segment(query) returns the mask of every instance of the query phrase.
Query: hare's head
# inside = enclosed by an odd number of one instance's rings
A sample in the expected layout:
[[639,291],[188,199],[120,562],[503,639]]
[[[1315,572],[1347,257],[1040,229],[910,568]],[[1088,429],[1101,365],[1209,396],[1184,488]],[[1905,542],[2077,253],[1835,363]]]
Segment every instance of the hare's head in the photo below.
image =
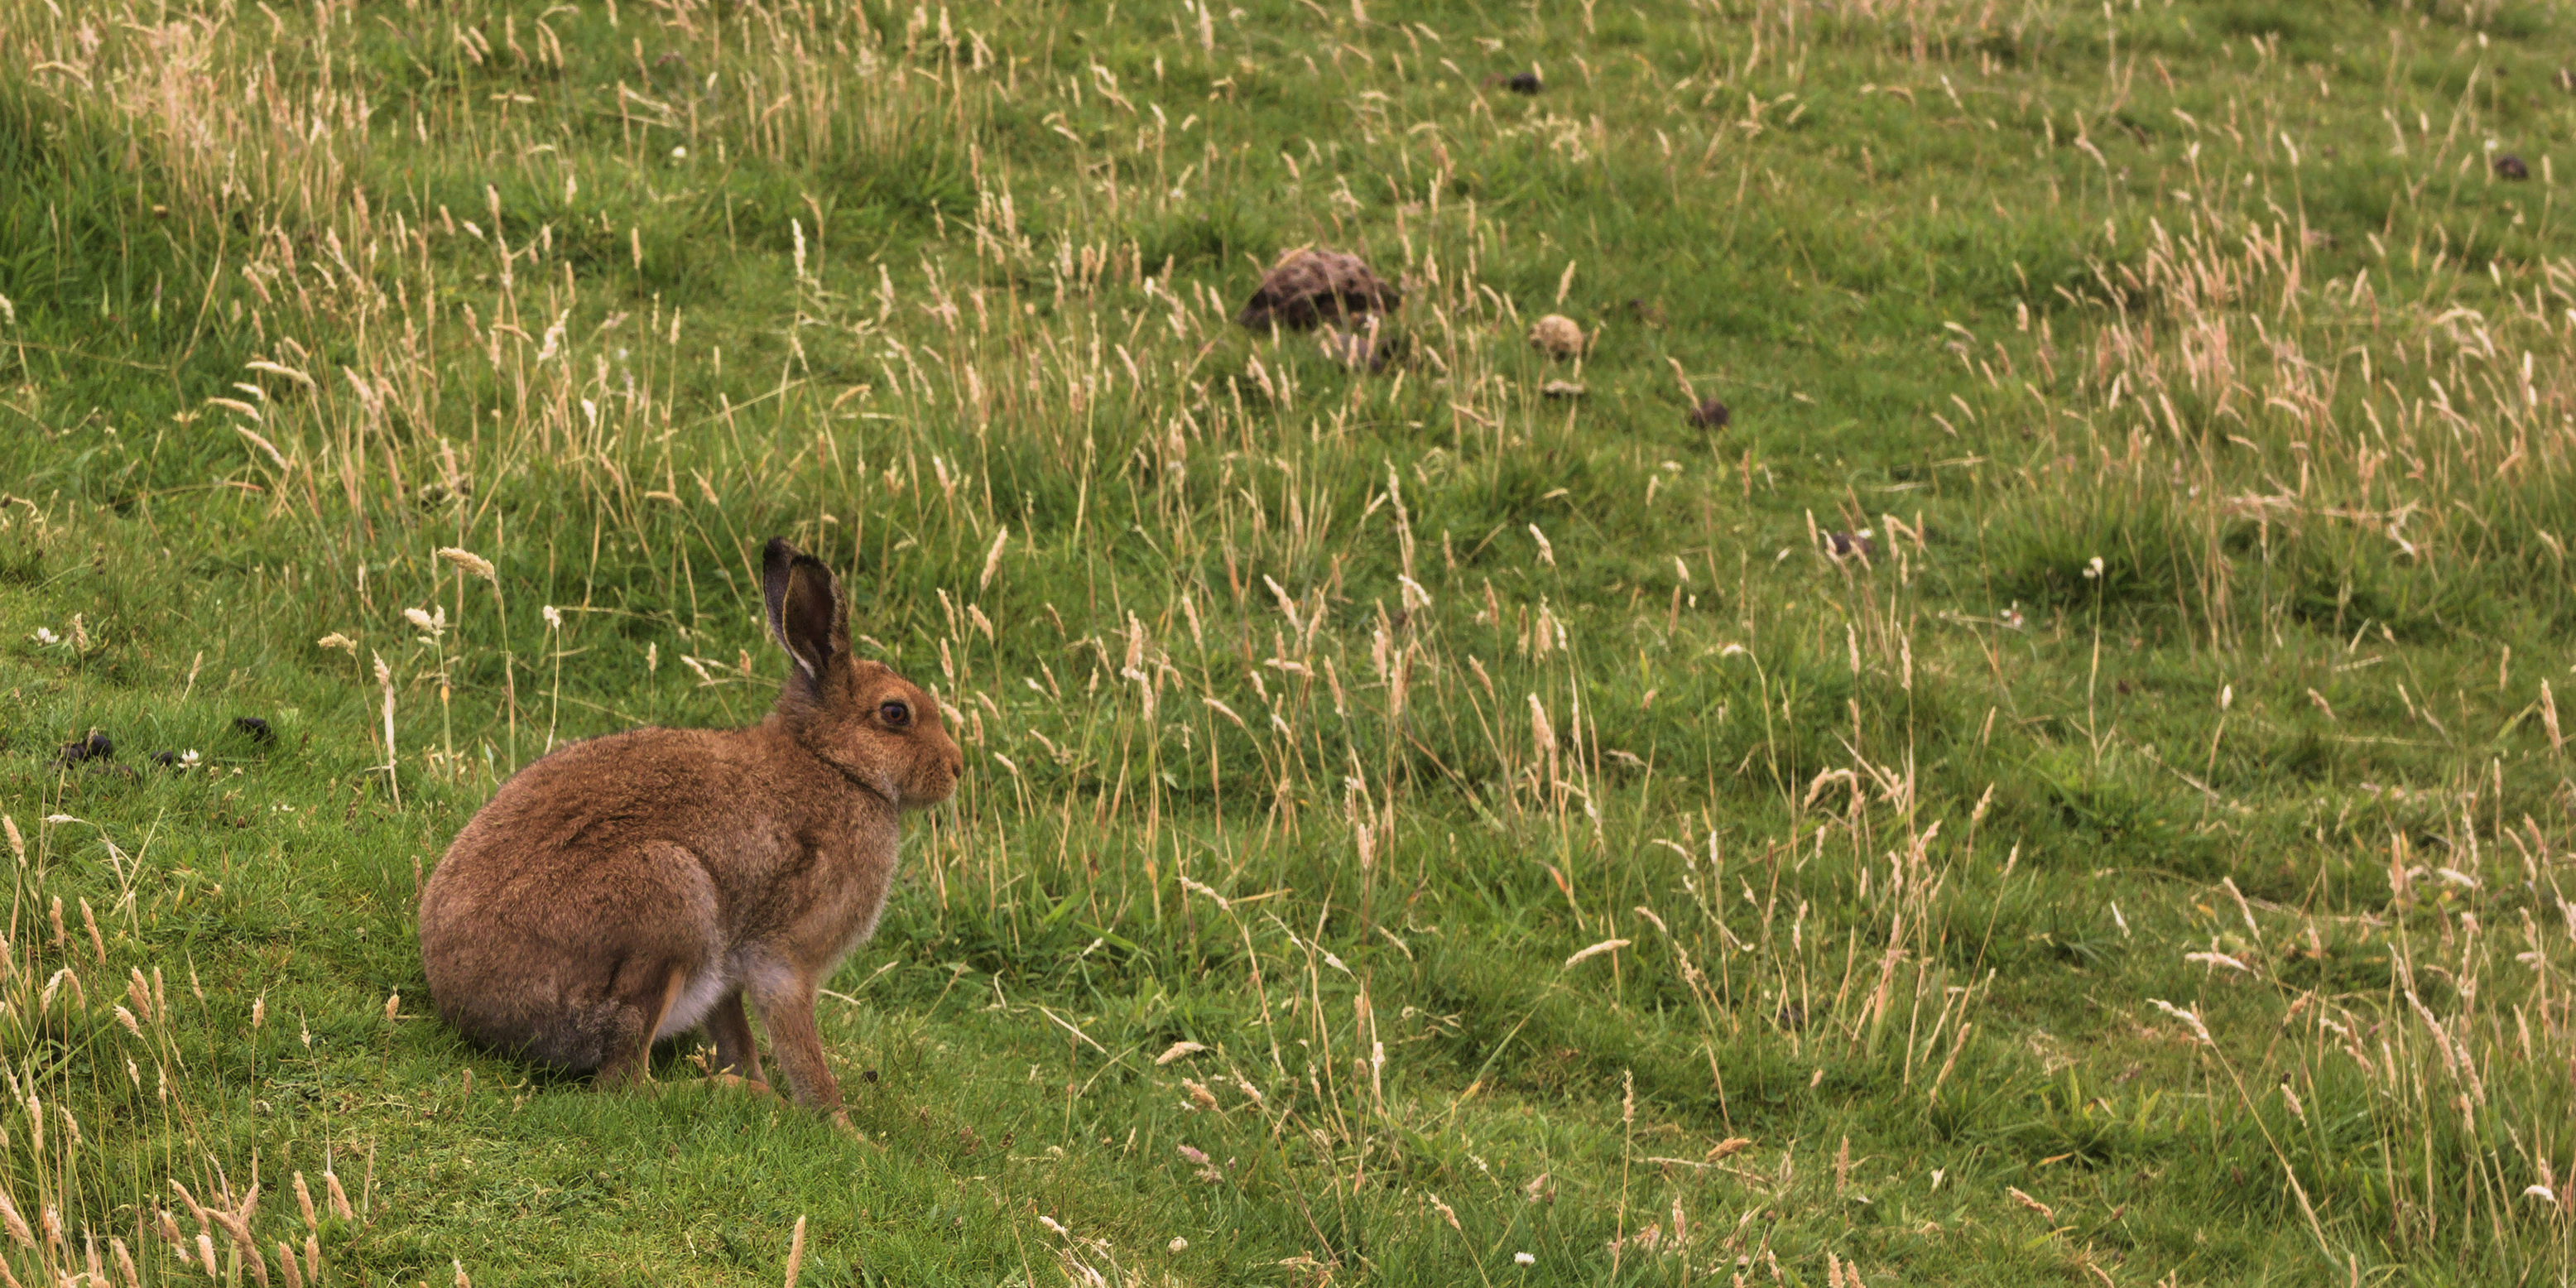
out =
[[823,564],[782,539],[772,538],[764,550],[763,595],[769,626],[795,663],[778,701],[777,711],[804,747],[857,783],[904,809],[935,805],[952,795],[962,770],[961,752],[946,730],[935,699],[882,664],[852,657],[845,601],[838,581]]

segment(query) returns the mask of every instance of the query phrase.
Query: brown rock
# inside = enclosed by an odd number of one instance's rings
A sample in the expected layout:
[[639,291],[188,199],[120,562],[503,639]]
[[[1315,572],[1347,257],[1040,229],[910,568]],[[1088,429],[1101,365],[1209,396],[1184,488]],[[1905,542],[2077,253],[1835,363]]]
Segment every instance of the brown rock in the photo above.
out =
[[1238,317],[1239,324],[1257,331],[1274,327],[1303,330],[1325,320],[1392,312],[1400,305],[1401,293],[1375,275],[1359,257],[1338,252],[1300,249],[1287,254],[1269,271]]

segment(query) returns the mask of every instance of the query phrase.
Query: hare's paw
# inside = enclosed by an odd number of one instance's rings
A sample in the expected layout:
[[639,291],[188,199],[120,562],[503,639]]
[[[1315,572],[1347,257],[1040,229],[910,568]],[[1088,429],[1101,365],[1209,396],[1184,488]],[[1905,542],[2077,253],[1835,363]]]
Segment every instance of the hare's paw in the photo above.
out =
[[702,1081],[711,1088],[740,1091],[755,1096],[771,1096],[775,1094],[767,1082],[754,1078],[748,1078],[730,1073],[721,1072],[708,1075]]
[[596,1090],[626,1092],[647,1095],[658,1095],[662,1086],[651,1077],[648,1060],[640,1057],[612,1060],[602,1065],[593,1076],[592,1085]]

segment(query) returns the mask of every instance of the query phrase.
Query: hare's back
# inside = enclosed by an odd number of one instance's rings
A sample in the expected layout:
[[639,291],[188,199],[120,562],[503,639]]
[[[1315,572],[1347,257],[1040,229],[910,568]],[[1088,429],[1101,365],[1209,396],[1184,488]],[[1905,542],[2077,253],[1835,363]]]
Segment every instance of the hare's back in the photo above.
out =
[[586,886],[618,877],[618,869],[653,863],[666,845],[694,850],[701,839],[723,829],[739,797],[739,767],[719,733],[649,728],[569,744],[528,765],[507,781],[461,831],[431,875],[423,897],[424,921],[441,905],[511,903],[554,896],[567,884]]

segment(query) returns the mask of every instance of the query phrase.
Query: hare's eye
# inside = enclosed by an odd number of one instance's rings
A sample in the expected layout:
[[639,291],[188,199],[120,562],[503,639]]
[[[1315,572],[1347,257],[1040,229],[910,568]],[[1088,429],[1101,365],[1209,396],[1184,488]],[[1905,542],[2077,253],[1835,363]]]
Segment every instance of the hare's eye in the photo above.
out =
[[879,709],[880,718],[888,725],[899,727],[908,723],[910,715],[908,707],[900,702],[888,702],[881,705]]

